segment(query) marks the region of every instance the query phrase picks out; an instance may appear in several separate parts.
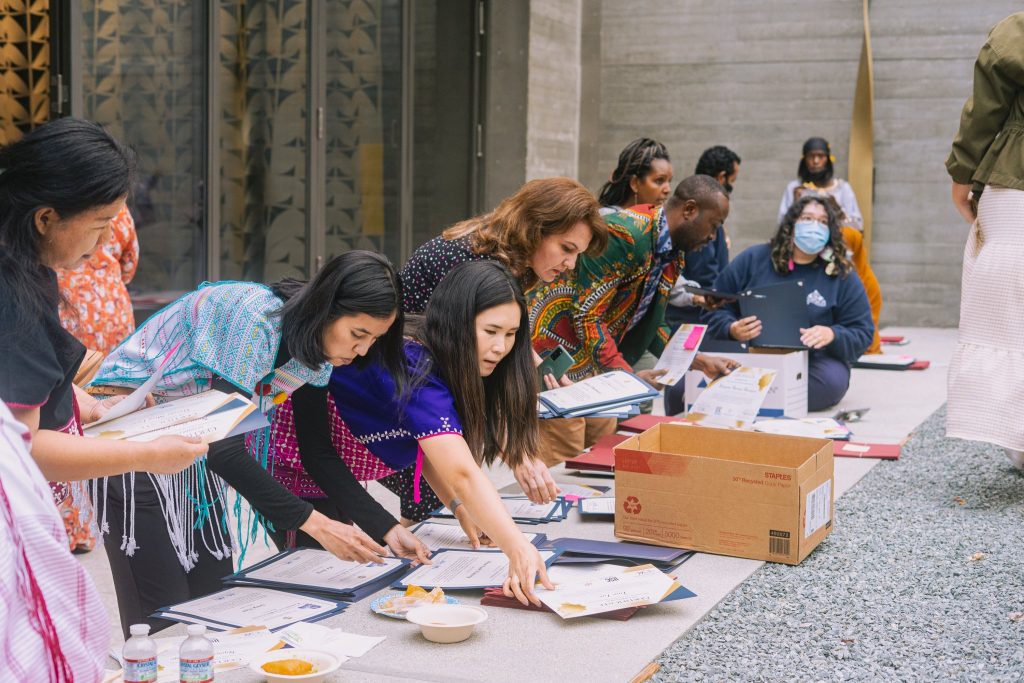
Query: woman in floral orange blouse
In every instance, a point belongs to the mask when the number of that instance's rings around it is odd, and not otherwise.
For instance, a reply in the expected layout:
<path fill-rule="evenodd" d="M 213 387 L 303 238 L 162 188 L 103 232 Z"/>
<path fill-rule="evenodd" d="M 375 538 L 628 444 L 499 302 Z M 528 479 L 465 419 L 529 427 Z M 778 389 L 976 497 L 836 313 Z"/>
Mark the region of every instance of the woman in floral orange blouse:
<path fill-rule="evenodd" d="M 138 264 L 139 248 L 133 219 L 126 205 L 115 217 L 110 225 L 110 235 L 106 242 L 94 252 L 90 259 L 74 270 L 58 270 L 58 283 L 65 301 L 60 308 L 61 324 L 89 349 L 84 365 L 97 352 L 104 356 L 135 330 L 132 306 L 126 286 L 134 276 Z M 68 484 L 61 482 L 50 482 L 54 497 L 68 533 L 70 547 L 73 552 L 85 552 L 94 548 L 95 540 L 90 530 L 89 515 L 84 515 L 72 502 Z M 82 415 L 84 421 L 90 421 L 90 416 Z"/>

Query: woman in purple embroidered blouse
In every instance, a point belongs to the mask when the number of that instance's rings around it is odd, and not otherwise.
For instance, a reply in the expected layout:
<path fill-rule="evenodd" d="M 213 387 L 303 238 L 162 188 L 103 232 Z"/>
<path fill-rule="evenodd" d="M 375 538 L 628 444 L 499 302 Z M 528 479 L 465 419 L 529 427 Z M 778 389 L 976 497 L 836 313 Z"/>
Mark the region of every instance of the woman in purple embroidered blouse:
<path fill-rule="evenodd" d="M 493 542 L 510 558 L 510 569 L 504 587 L 506 595 L 540 604 L 532 590 L 538 578 L 545 587 L 550 586 L 540 554 L 517 528 L 478 462 L 491 463 L 500 457 L 513 468 L 535 451 L 537 440 L 536 389 L 525 300 L 517 282 L 505 266 L 493 261 L 473 261 L 456 266 L 440 283 L 431 298 L 420 328 L 405 346 L 410 375 L 408 388 L 401 390 L 391 375 L 377 363 L 335 368 L 330 383 L 331 435 L 316 435 L 306 430 L 293 431 L 289 406 L 286 402 L 275 415 L 269 451 L 275 476 L 303 498 L 322 498 L 331 484 L 310 475 L 318 458 L 340 457 L 359 481 L 375 480 L 400 470 L 413 469 L 418 494 L 420 473 L 454 513 L 473 544 L 478 545 L 481 537 Z"/>

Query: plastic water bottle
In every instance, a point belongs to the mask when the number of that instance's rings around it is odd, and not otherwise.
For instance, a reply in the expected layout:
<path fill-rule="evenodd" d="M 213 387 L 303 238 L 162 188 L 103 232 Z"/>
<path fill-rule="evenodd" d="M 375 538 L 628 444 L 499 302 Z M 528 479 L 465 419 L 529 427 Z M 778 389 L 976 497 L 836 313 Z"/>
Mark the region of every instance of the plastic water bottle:
<path fill-rule="evenodd" d="M 123 679 L 125 683 L 151 683 L 156 681 L 158 676 L 157 653 L 157 644 L 149 636 L 150 626 L 146 624 L 135 624 L 130 626 L 130 632 L 131 636 L 125 643 L 122 650 L 123 665 Z"/>
<path fill-rule="evenodd" d="M 179 675 L 181 683 L 208 683 L 214 680 L 213 665 L 215 651 L 212 643 L 205 637 L 206 627 L 202 625 L 192 624 L 187 627 L 188 637 L 182 643 L 179 650 Z"/>

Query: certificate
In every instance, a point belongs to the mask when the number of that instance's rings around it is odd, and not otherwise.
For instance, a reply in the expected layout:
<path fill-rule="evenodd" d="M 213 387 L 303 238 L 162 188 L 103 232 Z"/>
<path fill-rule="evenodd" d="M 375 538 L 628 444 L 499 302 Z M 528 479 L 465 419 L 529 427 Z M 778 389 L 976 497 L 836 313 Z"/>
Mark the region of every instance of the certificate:
<path fill-rule="evenodd" d="M 631 607 L 656 604 L 681 587 L 673 578 L 649 564 L 624 569 L 620 572 L 608 573 L 603 571 L 593 578 L 582 581 L 574 581 L 557 585 L 554 591 L 539 589 L 537 594 L 541 602 L 565 619 L 601 613 Z"/>
<path fill-rule="evenodd" d="M 460 525 L 443 524 L 434 522 L 423 522 L 410 530 L 425 544 L 429 550 L 434 551 L 444 549 L 454 549 L 473 550 L 473 547 Z M 533 533 L 524 533 L 523 536 L 536 545 L 536 541 L 542 535 Z"/>
<path fill-rule="evenodd" d="M 616 502 L 614 497 L 606 497 L 581 499 L 579 505 L 581 514 L 586 515 L 614 515 Z"/>
<path fill-rule="evenodd" d="M 771 384 L 776 376 L 776 370 L 741 366 L 725 376 L 715 380 L 697 397 L 685 419 L 691 422 L 711 426 L 745 429 L 751 426 L 766 397 Z"/>
<path fill-rule="evenodd" d="M 563 498 L 558 498 L 554 502 L 545 504 L 535 504 L 525 497 L 502 497 L 502 502 L 510 516 L 515 520 L 530 523 L 537 523 L 547 521 L 555 517 L 560 517 L 560 513 L 565 509 L 565 502 Z M 433 514 L 439 517 L 454 517 L 453 513 L 446 507 Z"/>
<path fill-rule="evenodd" d="M 657 363 L 653 369 L 668 371 L 657 381 L 667 386 L 673 386 L 683 378 L 696 356 L 707 329 L 707 325 L 683 324 L 676 331 L 664 349 Z"/>
<path fill-rule="evenodd" d="M 407 560 L 390 557 L 381 557 L 378 563 L 361 563 L 342 560 L 325 550 L 309 548 L 300 548 L 282 552 L 254 566 L 226 578 L 226 583 L 256 584 L 271 587 L 350 595 L 368 584 L 384 581 L 393 574 L 403 571 L 409 564 Z"/>
<path fill-rule="evenodd" d="M 480 589 L 502 585 L 508 575 L 509 564 L 507 556 L 499 550 L 440 550 L 431 557 L 432 565 L 422 565 L 400 579 L 393 587 L 398 588 L 405 588 L 410 585 L 416 585 L 428 589 L 439 587 L 447 590 L 456 589 Z M 546 565 L 550 565 L 559 554 L 559 551 L 541 550 L 540 555 Z"/>
<path fill-rule="evenodd" d="M 190 623 L 202 623 L 221 630 L 252 625 L 260 625 L 273 630 L 301 621 L 314 621 L 344 611 L 344 605 L 332 600 L 260 587 L 246 586 L 235 586 L 210 595 L 162 608 L 155 616 Z"/>
<path fill-rule="evenodd" d="M 812 438 L 845 440 L 850 438 L 850 430 L 832 418 L 803 418 L 801 419 L 779 419 L 759 420 L 753 424 L 754 430 L 765 433 Z"/>
<path fill-rule="evenodd" d="M 227 437 L 256 411 L 256 405 L 238 393 L 226 394 L 216 389 L 181 398 L 138 411 L 101 423 L 97 423 L 83 429 L 87 437 L 135 441 L 149 441 L 167 435 L 176 435 L 197 437 L 208 443 Z M 265 418 L 254 423 L 254 429 L 266 423 Z"/>
<path fill-rule="evenodd" d="M 539 394 L 540 399 L 551 411 L 560 415 L 589 408 L 598 409 L 602 407 L 644 400 L 659 394 L 651 386 L 634 375 L 623 371 L 611 371 L 581 381 L 569 386 L 545 391 Z"/>

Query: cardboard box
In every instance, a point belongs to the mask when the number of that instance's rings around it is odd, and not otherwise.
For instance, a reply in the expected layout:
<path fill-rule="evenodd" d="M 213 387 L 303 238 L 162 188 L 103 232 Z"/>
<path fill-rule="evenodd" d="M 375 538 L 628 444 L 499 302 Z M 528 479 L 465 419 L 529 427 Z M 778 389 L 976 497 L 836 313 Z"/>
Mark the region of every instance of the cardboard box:
<path fill-rule="evenodd" d="M 757 415 L 764 417 L 785 417 L 801 418 L 807 416 L 808 366 L 808 352 L 800 350 L 780 350 L 760 349 L 746 353 L 708 353 L 708 355 L 731 358 L 747 366 L 774 369 L 778 372 Z M 708 385 L 708 380 L 702 372 L 691 370 L 685 374 L 685 404 L 688 412 L 697 398 Z"/>
<path fill-rule="evenodd" d="M 616 537 L 628 540 L 746 558 L 791 564 L 800 563 L 832 530 L 834 487 L 833 445 L 831 440 L 800 438 L 668 423 L 660 424 L 615 446 Z"/>

